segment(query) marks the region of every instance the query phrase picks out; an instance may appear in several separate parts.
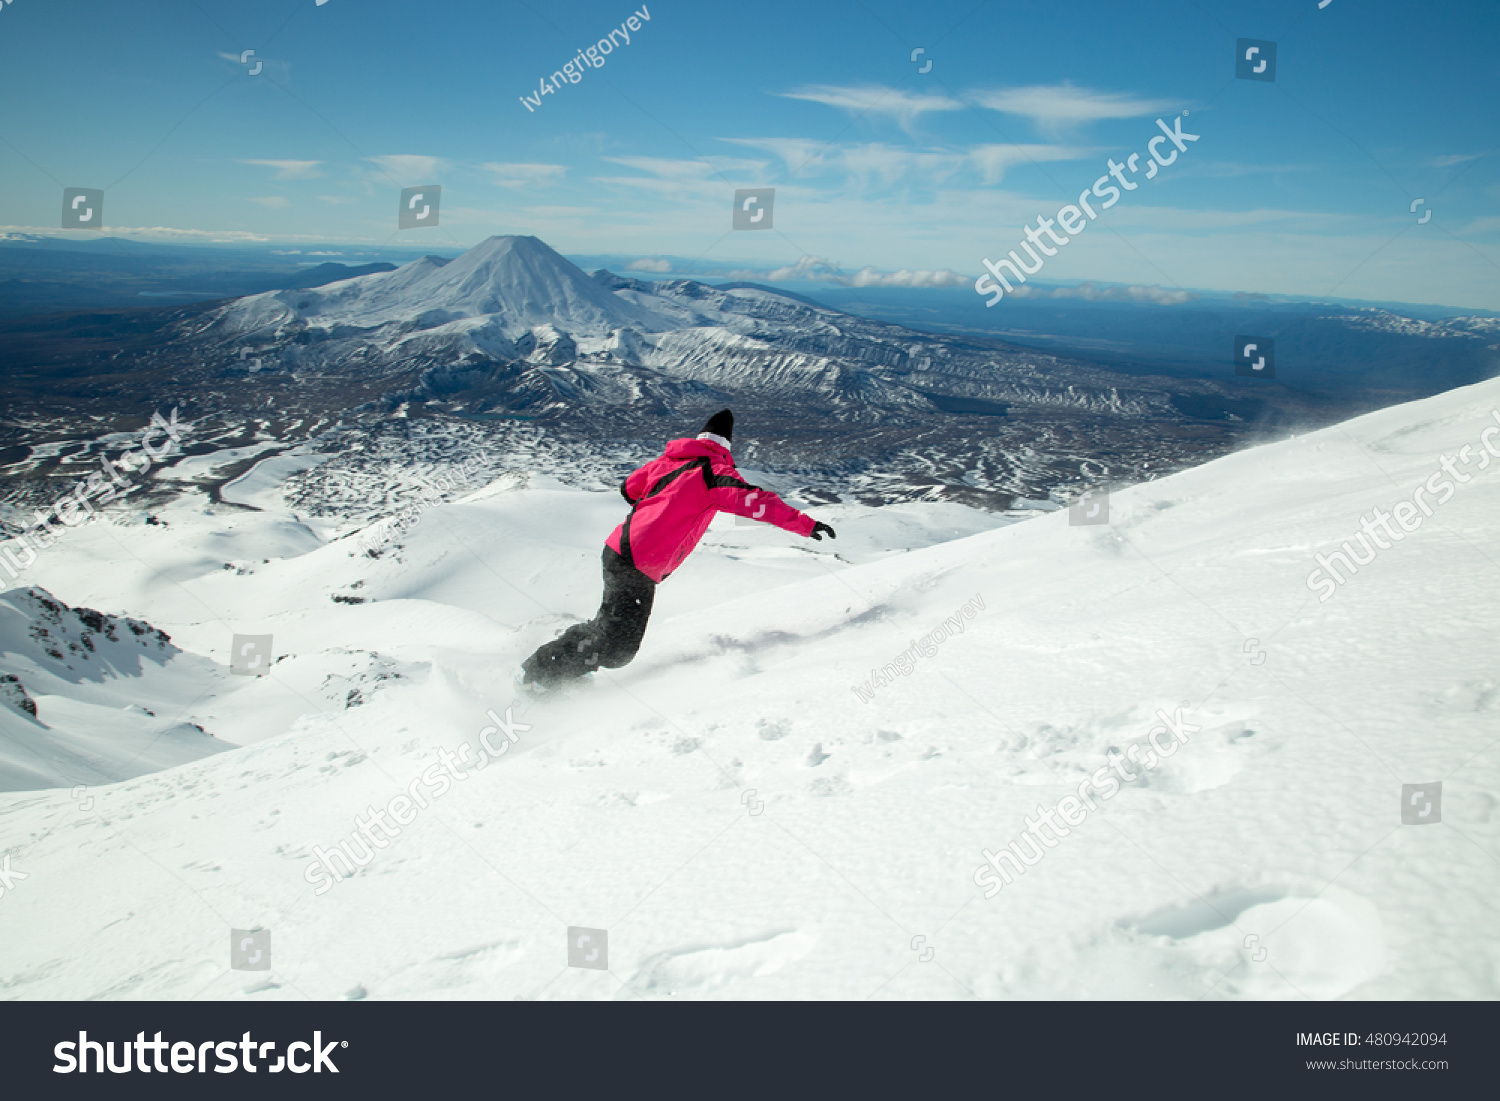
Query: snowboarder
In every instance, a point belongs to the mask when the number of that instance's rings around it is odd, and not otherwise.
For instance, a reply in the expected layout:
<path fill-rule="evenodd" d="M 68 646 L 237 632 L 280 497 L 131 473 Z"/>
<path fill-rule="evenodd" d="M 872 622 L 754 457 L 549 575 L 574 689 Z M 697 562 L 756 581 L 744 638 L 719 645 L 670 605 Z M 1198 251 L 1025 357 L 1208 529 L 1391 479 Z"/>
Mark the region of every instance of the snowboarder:
<path fill-rule="evenodd" d="M 662 456 L 631 472 L 619 489 L 633 511 L 607 540 L 602 553 L 604 590 L 601 606 L 591 622 L 576 624 L 540 648 L 522 664 L 522 685 L 544 690 L 602 667 L 619 669 L 633 659 L 644 636 L 657 584 L 673 573 L 695 547 L 717 512 L 723 511 L 770 523 L 793 533 L 821 540 L 823 534 L 836 538 L 833 528 L 787 505 L 775 493 L 746 484 L 735 467 L 731 453 L 734 414 L 728 408 L 713 414 L 697 437 L 671 440 Z"/>

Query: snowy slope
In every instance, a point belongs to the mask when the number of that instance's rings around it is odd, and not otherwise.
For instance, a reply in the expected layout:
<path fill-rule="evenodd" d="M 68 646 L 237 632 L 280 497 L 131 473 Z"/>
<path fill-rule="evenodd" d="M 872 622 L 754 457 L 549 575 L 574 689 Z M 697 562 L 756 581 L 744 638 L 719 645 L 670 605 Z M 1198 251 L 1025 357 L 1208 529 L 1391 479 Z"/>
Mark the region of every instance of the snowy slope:
<path fill-rule="evenodd" d="M 0 596 L 0 792 L 110 782 L 177 765 L 232 748 L 182 715 L 183 709 L 217 689 L 223 672 L 201 657 L 183 653 L 165 634 L 140 620 L 103 615 L 88 608 L 69 608 L 37 588 L 16 588 Z"/>
<path fill-rule="evenodd" d="M 708 544 L 667 583 L 638 661 L 564 695 L 515 704 L 514 744 L 477 772 L 472 754 L 511 706 L 513 663 L 597 600 L 597 545 L 623 511 L 620 501 L 546 485 L 487 490 L 430 510 L 399 548 L 372 560 L 284 515 L 178 508 L 163 527 L 83 528 L 33 570 L 62 599 L 149 617 L 187 650 L 223 661 L 230 631 L 275 633 L 278 661 L 229 738 L 247 747 L 92 791 L 87 812 L 62 791 L 0 796 L 0 823 L 20 882 L 0 904 L 0 981 L 9 997 L 1396 998 L 1500 996 L 1500 950 L 1491 932 L 1500 890 L 1500 682 L 1492 655 L 1500 604 L 1492 551 L 1500 527 L 1500 467 L 1482 458 L 1481 432 L 1500 421 L 1500 381 L 1377 413 L 1114 494 L 1108 526 L 1072 526 L 1061 512 L 991 530 L 962 514 L 814 508 L 842 531 L 833 547 L 718 521 Z M 1111 763 L 1134 772 L 1064 837 L 1051 834 L 1037 864 L 986 899 L 984 861 Z M 1426 485 L 1431 515 L 1320 601 L 1308 575 L 1378 507 L 1390 512 Z M 355 821 L 416 787 L 431 801 L 371 852 Z M 229 970 L 227 931 L 262 926 L 274 935 L 271 973 Z M 606 930 L 609 971 L 567 967 L 567 929 Z M 369 861 L 337 884 L 308 865 L 342 841 Z M 1188 737 L 1165 760 L 1148 756 L 1159 710 Z M 421 779 L 464 746 L 465 776 L 442 787 Z M 1441 820 L 1402 825 L 1408 783 Z M 1467 480 L 1446 497 L 1430 486 L 1463 453 Z M 107 538 L 130 550 L 109 577 L 87 567 L 107 555 Z M 250 564 L 224 571 L 222 545 Z M 880 686 L 874 668 L 909 669 Z"/>

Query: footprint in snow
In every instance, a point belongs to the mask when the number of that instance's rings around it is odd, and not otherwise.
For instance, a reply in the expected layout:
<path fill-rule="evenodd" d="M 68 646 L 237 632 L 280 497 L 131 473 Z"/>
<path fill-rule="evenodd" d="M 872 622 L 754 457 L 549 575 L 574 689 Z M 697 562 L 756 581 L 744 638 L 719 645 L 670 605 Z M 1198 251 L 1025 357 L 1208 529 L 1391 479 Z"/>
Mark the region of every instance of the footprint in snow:
<path fill-rule="evenodd" d="M 1340 998 L 1382 974 L 1388 966 L 1384 930 L 1376 907 L 1363 897 L 1333 885 L 1318 891 L 1269 886 L 1222 890 L 1118 924 L 1129 940 L 1153 953 L 1162 979 L 1182 979 L 1184 971 L 1198 970 L 1197 979 L 1209 997 L 1254 1000 L 1300 998 L 1323 1000 Z"/>
<path fill-rule="evenodd" d="M 782 931 L 726 944 L 683 947 L 659 952 L 643 961 L 616 996 L 621 999 L 643 996 L 702 995 L 779 971 L 807 956 L 818 942 L 815 935 L 798 931 Z"/>

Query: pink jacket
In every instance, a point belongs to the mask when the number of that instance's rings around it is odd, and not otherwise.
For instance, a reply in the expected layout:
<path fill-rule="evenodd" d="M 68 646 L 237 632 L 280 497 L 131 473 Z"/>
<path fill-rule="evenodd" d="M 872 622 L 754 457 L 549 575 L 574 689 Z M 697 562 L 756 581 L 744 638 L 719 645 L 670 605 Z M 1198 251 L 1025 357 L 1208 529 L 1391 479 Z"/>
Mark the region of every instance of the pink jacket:
<path fill-rule="evenodd" d="M 609 537 L 606 544 L 657 583 L 669 576 L 694 549 L 717 512 L 723 511 L 774 524 L 797 535 L 809 536 L 816 521 L 782 501 L 775 493 L 746 484 L 739 475 L 729 451 L 713 441 L 685 438 L 670 441 L 663 455 L 632 472 L 621 487 L 622 495 L 634 506 L 630 515 Z"/>

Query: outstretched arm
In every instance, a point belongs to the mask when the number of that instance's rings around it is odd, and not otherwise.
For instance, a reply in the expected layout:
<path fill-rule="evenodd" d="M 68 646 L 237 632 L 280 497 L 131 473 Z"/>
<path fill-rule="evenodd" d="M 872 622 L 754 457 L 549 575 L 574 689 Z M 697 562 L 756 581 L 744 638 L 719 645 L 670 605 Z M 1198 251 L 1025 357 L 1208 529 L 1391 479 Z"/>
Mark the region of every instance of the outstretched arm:
<path fill-rule="evenodd" d="M 710 493 L 716 509 L 775 525 L 800 536 L 811 536 L 816 523 L 812 518 L 787 504 L 774 492 L 746 484 L 737 478 L 719 477 Z"/>

